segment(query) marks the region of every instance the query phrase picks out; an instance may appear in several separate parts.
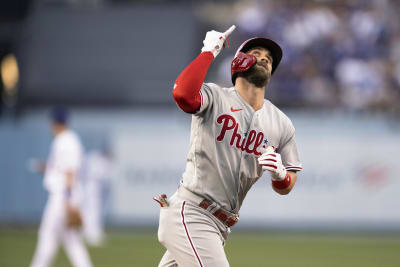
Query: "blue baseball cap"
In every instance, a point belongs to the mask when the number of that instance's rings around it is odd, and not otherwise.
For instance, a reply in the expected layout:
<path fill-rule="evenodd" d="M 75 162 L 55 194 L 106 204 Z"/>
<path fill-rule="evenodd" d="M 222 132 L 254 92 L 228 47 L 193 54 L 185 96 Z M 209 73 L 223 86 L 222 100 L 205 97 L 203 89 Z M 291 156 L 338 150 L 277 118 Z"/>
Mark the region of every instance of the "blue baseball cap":
<path fill-rule="evenodd" d="M 67 108 L 60 106 L 56 106 L 52 108 L 51 114 L 51 118 L 53 122 L 62 124 L 66 124 L 68 120 L 68 112 Z"/>

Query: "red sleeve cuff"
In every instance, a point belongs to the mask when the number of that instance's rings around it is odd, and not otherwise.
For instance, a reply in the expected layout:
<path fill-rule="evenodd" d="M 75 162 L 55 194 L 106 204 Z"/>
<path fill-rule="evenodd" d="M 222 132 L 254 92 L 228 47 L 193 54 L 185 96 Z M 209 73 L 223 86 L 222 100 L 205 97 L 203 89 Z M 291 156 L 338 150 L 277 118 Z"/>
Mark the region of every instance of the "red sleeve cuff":
<path fill-rule="evenodd" d="M 277 189 L 285 189 L 289 187 L 291 183 L 291 177 L 287 172 L 285 179 L 281 180 L 272 180 L 272 185 Z"/>

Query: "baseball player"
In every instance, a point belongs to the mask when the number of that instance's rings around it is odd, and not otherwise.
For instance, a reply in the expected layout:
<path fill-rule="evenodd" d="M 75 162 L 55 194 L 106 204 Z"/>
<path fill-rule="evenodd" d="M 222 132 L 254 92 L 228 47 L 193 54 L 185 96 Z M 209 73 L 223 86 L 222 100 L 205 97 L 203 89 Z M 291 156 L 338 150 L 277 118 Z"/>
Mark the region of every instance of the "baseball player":
<path fill-rule="evenodd" d="M 38 242 L 37 247 L 30 267 L 44 267 L 51 266 L 54 258 L 58 250 L 58 246 L 61 242 L 71 262 L 74 267 L 91 267 L 92 265 L 88 254 L 80 236 L 79 229 L 82 223 L 79 210 L 79 184 L 77 180 L 77 176 L 83 155 L 83 149 L 78 135 L 67 127 L 67 111 L 63 108 L 57 107 L 52 112 L 52 130 L 54 138 L 45 170 L 44 179 L 44 187 L 48 190 L 49 195 L 39 229 Z"/>
<path fill-rule="evenodd" d="M 103 245 L 105 240 L 105 236 L 103 218 L 103 212 L 106 202 L 110 184 L 109 180 L 112 174 L 113 165 L 111 151 L 109 147 L 105 146 L 101 149 L 92 151 L 87 154 L 85 162 L 84 179 L 85 180 L 84 187 L 85 194 L 84 195 L 83 216 L 84 220 L 83 229 L 83 233 L 86 240 L 89 245 L 97 247 Z"/>
<path fill-rule="evenodd" d="M 231 227 L 238 222 L 240 208 L 247 193 L 251 187 L 262 175 L 265 170 L 270 172 L 273 189 L 280 194 L 289 194 L 296 181 L 296 172 L 302 169 L 296 146 L 295 130 L 289 118 L 268 100 L 264 99 L 266 86 L 282 58 L 282 51 L 279 45 L 270 39 L 262 38 L 253 38 L 244 42 L 237 51 L 231 65 L 232 88 L 224 88 L 212 83 L 204 83 L 204 79 L 212 62 L 228 42 L 228 36 L 234 31 L 235 25 L 223 33 L 214 31 L 207 32 L 201 54 L 178 76 L 173 91 L 173 96 L 177 104 L 183 111 L 192 115 L 191 138 L 186 167 L 179 189 L 171 198 L 167 199 L 164 194 L 155 199 L 161 206 L 158 234 L 158 239 L 167 250 L 158 266 L 229 266 L 223 247 Z"/>

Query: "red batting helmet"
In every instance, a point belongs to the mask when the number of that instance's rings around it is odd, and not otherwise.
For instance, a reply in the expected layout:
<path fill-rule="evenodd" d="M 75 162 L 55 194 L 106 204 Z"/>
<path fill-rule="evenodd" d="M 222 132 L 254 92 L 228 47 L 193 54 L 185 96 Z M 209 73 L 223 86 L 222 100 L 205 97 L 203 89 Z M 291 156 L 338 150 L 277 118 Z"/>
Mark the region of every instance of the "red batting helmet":
<path fill-rule="evenodd" d="M 269 50 L 273 59 L 272 65 L 272 69 L 271 73 L 272 75 L 280 62 L 282 57 L 282 49 L 277 43 L 270 39 L 258 37 L 250 39 L 246 41 L 239 47 L 231 64 L 231 74 L 232 82 L 235 86 L 235 82 L 237 75 L 237 73 L 246 71 L 256 64 L 257 60 L 255 56 L 246 54 L 251 48 L 257 47 L 261 47 L 265 48 Z"/>

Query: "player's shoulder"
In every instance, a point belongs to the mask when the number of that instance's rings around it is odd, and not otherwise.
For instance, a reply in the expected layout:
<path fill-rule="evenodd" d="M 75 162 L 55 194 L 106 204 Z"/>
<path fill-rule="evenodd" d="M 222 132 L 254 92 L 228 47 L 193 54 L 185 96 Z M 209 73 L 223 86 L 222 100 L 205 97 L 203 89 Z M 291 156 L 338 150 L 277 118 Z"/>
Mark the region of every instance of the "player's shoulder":
<path fill-rule="evenodd" d="M 205 83 L 202 85 L 210 89 L 215 90 L 221 90 L 228 91 L 234 89 L 234 87 L 224 87 L 219 85 L 215 83 Z"/>
<path fill-rule="evenodd" d="M 61 136 L 64 140 L 71 141 L 75 141 L 79 140 L 79 138 L 78 134 L 74 131 L 70 129 L 68 129 L 64 131 Z"/>
<path fill-rule="evenodd" d="M 204 89 L 207 89 L 213 92 L 213 93 L 226 94 L 227 94 L 234 90 L 234 87 L 224 87 L 214 83 L 204 83 L 203 86 Z"/>
<path fill-rule="evenodd" d="M 78 135 L 72 130 L 68 129 L 58 135 L 55 141 L 58 146 L 64 147 L 80 145 L 80 139 Z"/>
<path fill-rule="evenodd" d="M 264 105 L 266 112 L 271 113 L 273 113 L 277 118 L 280 121 L 290 127 L 294 127 L 292 122 L 290 118 L 280 109 L 270 101 L 268 99 L 264 99 Z"/>

